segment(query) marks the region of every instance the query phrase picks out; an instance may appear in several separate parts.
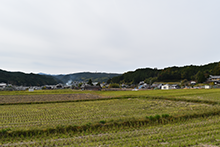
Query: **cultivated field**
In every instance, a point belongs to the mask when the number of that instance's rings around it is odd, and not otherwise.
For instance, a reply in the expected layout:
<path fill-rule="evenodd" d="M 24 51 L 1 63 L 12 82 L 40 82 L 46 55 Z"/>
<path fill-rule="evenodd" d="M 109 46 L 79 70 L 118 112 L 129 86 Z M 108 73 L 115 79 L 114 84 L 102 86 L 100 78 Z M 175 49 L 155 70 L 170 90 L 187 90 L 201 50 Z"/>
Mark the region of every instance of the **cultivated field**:
<path fill-rule="evenodd" d="M 52 91 L 37 91 L 33 93 L 23 92 L 5 92 L 0 94 L 0 146 L 212 146 L 220 146 L 220 107 L 219 103 L 220 99 L 220 89 L 202 90 L 170 90 L 166 91 L 158 90 L 136 91 L 103 91 L 99 92 L 85 91 L 70 91 L 66 90 Z"/>
<path fill-rule="evenodd" d="M 130 121 L 135 118 L 136 119 L 145 119 L 146 116 L 152 116 L 157 115 L 168 114 L 173 116 L 177 116 L 197 114 L 201 114 L 215 111 L 220 109 L 220 105 L 198 104 L 200 103 L 183 102 L 163 100 L 159 100 L 142 98 L 130 98 L 128 99 L 118 99 L 108 100 L 90 101 L 70 103 L 35 104 L 29 105 L 9 105 L 1 106 L 1 110 L 0 115 L 2 119 L 0 121 L 0 128 L 9 128 L 13 130 L 24 129 L 47 128 L 52 126 L 55 127 L 59 125 L 84 125 L 90 123 L 98 123 L 102 120 L 106 122 Z"/>
<path fill-rule="evenodd" d="M 0 95 L 0 105 L 15 104 L 21 104 L 21 103 L 25 104 L 32 103 L 32 104 L 37 103 L 42 103 L 59 102 L 76 101 L 85 100 L 89 100 L 102 99 L 107 98 L 106 96 L 94 95 L 93 95 L 89 93 L 80 93 L 78 94 L 49 94 L 31 95 Z"/>

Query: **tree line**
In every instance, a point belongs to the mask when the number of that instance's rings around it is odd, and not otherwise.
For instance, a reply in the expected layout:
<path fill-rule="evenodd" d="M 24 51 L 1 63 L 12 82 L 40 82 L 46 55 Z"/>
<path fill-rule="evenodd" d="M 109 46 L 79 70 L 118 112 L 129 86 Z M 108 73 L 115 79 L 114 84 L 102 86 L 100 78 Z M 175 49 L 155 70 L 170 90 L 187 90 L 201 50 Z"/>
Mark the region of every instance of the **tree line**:
<path fill-rule="evenodd" d="M 179 67 L 175 66 L 162 69 L 152 68 L 136 69 L 138 70 L 128 72 L 121 75 L 122 76 L 117 76 L 112 78 L 107 81 L 107 83 L 120 83 L 133 84 L 137 84 L 141 81 L 145 81 L 146 83 L 150 84 L 154 82 L 173 82 L 185 80 L 186 81 L 197 81 L 198 83 L 202 83 L 206 81 L 210 74 L 211 75 L 220 75 L 220 62 L 214 62 L 216 63 L 212 63 L 205 65 L 198 66 L 194 65 Z"/>
<path fill-rule="evenodd" d="M 9 84 L 20 86 L 36 86 L 49 85 L 53 85 L 58 83 L 53 77 L 49 76 L 40 75 L 31 73 L 30 74 L 26 74 L 21 72 L 10 72 L 2 70 L 0 70 L 0 82 L 3 82 Z"/>

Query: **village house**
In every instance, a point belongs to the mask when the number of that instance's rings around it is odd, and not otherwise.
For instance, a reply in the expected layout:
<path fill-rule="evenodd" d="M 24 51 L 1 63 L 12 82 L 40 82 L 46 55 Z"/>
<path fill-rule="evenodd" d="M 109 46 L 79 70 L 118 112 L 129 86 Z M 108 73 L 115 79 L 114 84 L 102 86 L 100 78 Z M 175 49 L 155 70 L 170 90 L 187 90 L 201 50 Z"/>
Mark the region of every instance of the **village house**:
<path fill-rule="evenodd" d="M 159 89 L 161 89 L 164 84 L 160 84 L 156 87 Z"/>
<path fill-rule="evenodd" d="M 30 89 L 29 87 L 29 92 L 33 92 L 34 90 L 34 88 L 32 86 Z"/>
<path fill-rule="evenodd" d="M 172 85 L 171 84 L 172 89 L 180 89 L 180 86 L 176 84 Z"/>
<path fill-rule="evenodd" d="M 209 85 L 205 85 L 204 88 L 206 89 L 210 89 L 212 87 Z"/>
<path fill-rule="evenodd" d="M 94 86 L 86 85 L 82 87 L 82 90 L 89 90 L 100 91 L 102 88 L 99 86 Z"/>
<path fill-rule="evenodd" d="M 210 75 L 209 79 L 208 77 L 208 82 L 214 82 L 215 84 L 219 84 L 220 82 L 220 76 L 214 76 Z"/>
<path fill-rule="evenodd" d="M 191 86 L 192 85 L 195 85 L 196 83 L 196 81 L 190 81 Z"/>
<path fill-rule="evenodd" d="M 121 84 L 121 88 L 128 88 L 129 86 L 125 84 Z"/>
<path fill-rule="evenodd" d="M 138 85 L 138 89 L 147 89 L 151 86 L 145 83 L 143 84 L 139 86 Z"/>
<path fill-rule="evenodd" d="M 64 88 L 63 84 L 60 83 L 54 86 L 56 87 L 53 88 L 58 89 L 63 89 Z"/>
<path fill-rule="evenodd" d="M 180 89 L 180 86 L 175 84 L 173 85 L 165 84 L 167 85 L 163 85 L 162 84 L 161 89 L 165 90 L 166 89 Z"/>
<path fill-rule="evenodd" d="M 171 85 L 167 84 L 160 87 L 162 88 L 160 89 L 165 90 L 172 89 Z"/>
<path fill-rule="evenodd" d="M 6 83 L 0 83 L 0 89 L 4 89 L 7 85 Z"/>

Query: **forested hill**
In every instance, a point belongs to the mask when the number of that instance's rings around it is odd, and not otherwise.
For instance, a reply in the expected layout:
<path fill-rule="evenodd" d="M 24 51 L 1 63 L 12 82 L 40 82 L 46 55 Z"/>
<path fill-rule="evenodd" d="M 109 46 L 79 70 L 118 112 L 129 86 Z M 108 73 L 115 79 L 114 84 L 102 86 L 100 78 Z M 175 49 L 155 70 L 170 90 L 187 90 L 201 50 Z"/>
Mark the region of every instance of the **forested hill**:
<path fill-rule="evenodd" d="M 64 75 L 54 75 L 52 76 L 58 80 L 63 81 L 61 82 L 66 83 L 71 80 L 74 81 L 89 81 L 90 78 L 93 82 L 101 82 L 99 83 L 106 82 L 111 78 L 113 78 L 113 77 L 121 75 L 122 74 L 106 73 L 96 73 L 86 72 L 82 72 L 80 73 L 76 73 Z"/>
<path fill-rule="evenodd" d="M 152 83 L 157 81 L 160 82 L 166 82 L 186 80 L 190 81 L 191 80 L 195 80 L 200 83 L 206 81 L 210 74 L 211 75 L 220 75 L 220 62 L 214 62 L 216 63 L 211 63 L 206 65 L 198 66 L 193 65 L 181 67 L 175 67 L 177 66 L 160 69 L 153 69 L 151 68 L 139 69 L 125 73 L 120 76 L 114 77 L 112 79 L 108 80 L 108 83 L 119 83 L 136 84 L 140 82 L 140 81 L 144 81 L 147 83 Z"/>
<path fill-rule="evenodd" d="M 19 85 L 28 86 L 35 86 L 50 85 L 57 84 L 57 82 L 53 77 L 49 76 L 40 75 L 31 73 L 32 74 L 27 74 L 20 72 L 10 72 L 2 70 L 0 70 L 0 83 L 3 82 L 9 84 L 16 85 L 21 86 Z"/>

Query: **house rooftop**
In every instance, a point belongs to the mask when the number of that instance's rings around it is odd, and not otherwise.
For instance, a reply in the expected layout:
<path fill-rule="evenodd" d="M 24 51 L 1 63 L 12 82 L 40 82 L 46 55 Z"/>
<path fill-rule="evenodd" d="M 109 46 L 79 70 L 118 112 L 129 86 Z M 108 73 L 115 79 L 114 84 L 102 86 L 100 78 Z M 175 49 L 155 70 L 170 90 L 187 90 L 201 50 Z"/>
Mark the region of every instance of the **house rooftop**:
<path fill-rule="evenodd" d="M 214 76 L 210 75 L 210 78 L 220 78 L 220 76 Z"/>
<path fill-rule="evenodd" d="M 4 83 L 0 83 L 0 86 L 6 86 L 8 84 Z"/>

